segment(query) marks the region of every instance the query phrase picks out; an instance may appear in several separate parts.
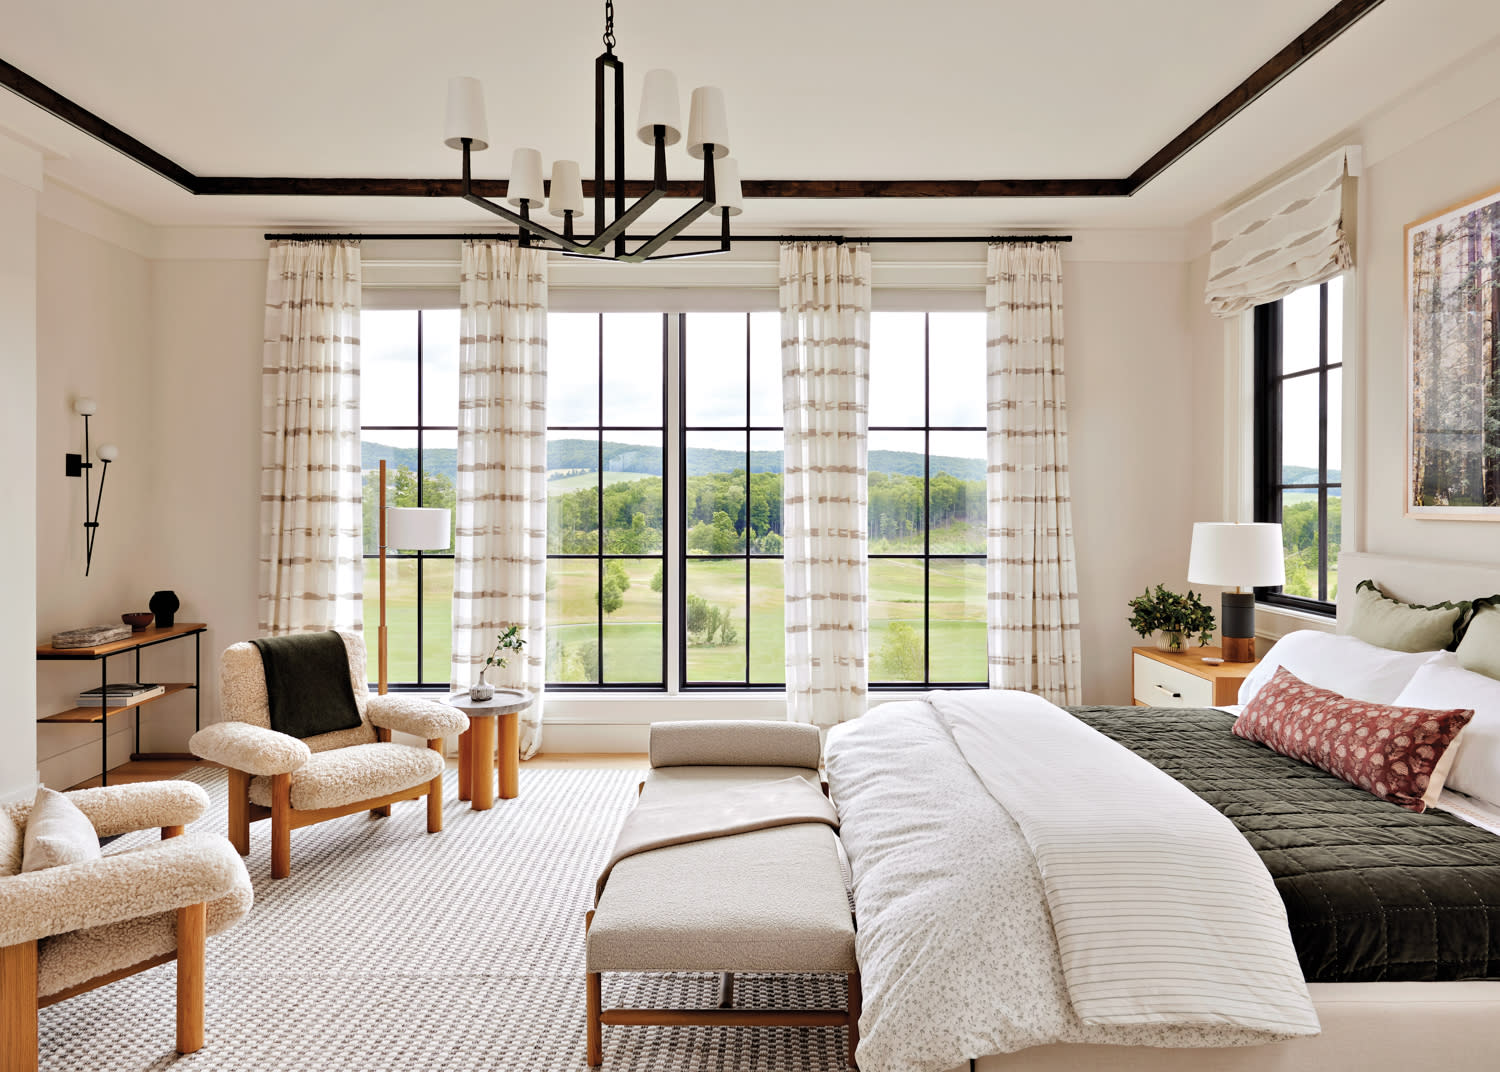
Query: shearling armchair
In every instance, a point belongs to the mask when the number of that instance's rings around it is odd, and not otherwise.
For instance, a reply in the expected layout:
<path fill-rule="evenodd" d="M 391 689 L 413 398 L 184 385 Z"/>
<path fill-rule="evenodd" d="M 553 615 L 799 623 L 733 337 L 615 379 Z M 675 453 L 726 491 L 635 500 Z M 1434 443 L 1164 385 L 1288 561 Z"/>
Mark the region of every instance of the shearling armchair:
<path fill-rule="evenodd" d="M 35 1071 L 38 1058 L 38 1009 L 174 959 L 177 963 L 177 1051 L 190 1054 L 203 1046 L 205 938 L 233 927 L 250 909 L 254 895 L 244 865 L 223 837 L 198 833 L 182 835 L 184 827 L 201 816 L 210 802 L 202 789 L 190 782 L 168 781 L 81 790 L 66 794 L 104 837 L 160 826 L 163 841 L 86 861 L 22 873 L 22 851 L 31 802 L 0 807 L 0 1068 L 5 1072 Z"/>
<path fill-rule="evenodd" d="M 414 697 L 368 695 L 365 648 L 361 634 L 341 631 L 360 725 L 301 739 L 272 729 L 265 672 L 260 652 L 251 643 L 236 643 L 224 651 L 220 664 L 221 708 L 226 720 L 200 730 L 188 741 L 192 753 L 229 768 L 229 839 L 242 856 L 249 854 L 250 823 L 271 819 L 271 867 L 274 880 L 289 876 L 291 830 L 363 811 L 389 817 L 392 803 L 426 797 L 428 833 L 442 830 L 443 739 L 468 729 L 467 716 L 443 704 Z M 424 738 L 426 749 L 391 742 L 392 730 Z"/>

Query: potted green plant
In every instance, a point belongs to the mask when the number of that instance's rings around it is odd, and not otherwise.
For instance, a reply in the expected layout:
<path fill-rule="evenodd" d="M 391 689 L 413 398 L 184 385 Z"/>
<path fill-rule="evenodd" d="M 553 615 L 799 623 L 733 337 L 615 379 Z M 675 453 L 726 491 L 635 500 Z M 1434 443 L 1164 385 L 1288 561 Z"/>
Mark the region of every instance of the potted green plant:
<path fill-rule="evenodd" d="M 516 625 L 510 625 L 497 635 L 497 641 L 493 652 L 487 658 L 476 682 L 469 691 L 470 698 L 480 702 L 492 699 L 495 687 L 485 680 L 486 673 L 492 668 L 504 669 L 508 664 L 505 652 L 509 651 L 520 655 L 527 641 L 520 635 L 520 628 Z"/>
<path fill-rule="evenodd" d="M 1189 645 L 1189 636 L 1197 633 L 1200 645 L 1209 645 L 1216 625 L 1212 610 L 1190 589 L 1185 596 L 1172 592 L 1159 583 L 1153 593 L 1148 587 L 1142 595 L 1129 601 L 1132 614 L 1129 625 L 1144 639 L 1154 631 L 1158 633 L 1156 644 L 1159 649 L 1174 652 L 1184 652 Z"/>

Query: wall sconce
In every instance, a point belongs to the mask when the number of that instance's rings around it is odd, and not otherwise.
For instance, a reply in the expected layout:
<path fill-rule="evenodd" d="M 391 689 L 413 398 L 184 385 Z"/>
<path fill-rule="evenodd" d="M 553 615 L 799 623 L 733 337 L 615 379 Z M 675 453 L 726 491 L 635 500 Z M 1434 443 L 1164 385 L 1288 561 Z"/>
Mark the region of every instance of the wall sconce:
<path fill-rule="evenodd" d="M 89 575 L 94 544 L 98 526 L 99 505 L 102 501 L 102 493 L 109 463 L 117 459 L 119 451 L 115 445 L 107 444 L 98 447 L 97 456 L 102 464 L 100 484 L 96 495 L 91 494 L 91 471 L 94 464 L 89 460 L 90 448 L 89 418 L 98 410 L 94 399 L 80 398 L 74 402 L 74 411 L 84 419 L 85 431 L 85 447 L 83 455 L 72 453 L 66 454 L 66 475 L 70 477 L 82 476 L 85 480 L 86 577 Z"/>

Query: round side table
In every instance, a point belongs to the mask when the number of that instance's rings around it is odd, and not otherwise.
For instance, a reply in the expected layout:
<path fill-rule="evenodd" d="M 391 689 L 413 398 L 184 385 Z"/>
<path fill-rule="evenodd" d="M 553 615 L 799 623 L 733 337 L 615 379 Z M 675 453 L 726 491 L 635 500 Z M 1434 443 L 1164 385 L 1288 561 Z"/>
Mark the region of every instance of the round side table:
<path fill-rule="evenodd" d="M 452 694 L 444 702 L 468 715 L 471 727 L 459 736 L 459 800 L 471 800 L 472 810 L 489 810 L 493 805 L 496 794 L 496 768 L 497 734 L 500 759 L 498 777 L 500 799 L 512 799 L 519 795 L 519 713 L 533 704 L 534 696 L 521 690 L 496 688 L 491 699 L 483 701 L 472 700 L 466 690 Z"/>

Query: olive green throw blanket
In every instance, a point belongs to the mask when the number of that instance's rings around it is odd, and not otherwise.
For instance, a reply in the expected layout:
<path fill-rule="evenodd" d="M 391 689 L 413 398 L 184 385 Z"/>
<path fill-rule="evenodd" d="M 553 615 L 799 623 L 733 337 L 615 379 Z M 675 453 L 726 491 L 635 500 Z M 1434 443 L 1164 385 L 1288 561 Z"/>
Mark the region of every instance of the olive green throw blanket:
<path fill-rule="evenodd" d="M 1294 945 L 1307 982 L 1416 981 L 1500 978 L 1500 838 L 1445 812 L 1411 813 L 1320 770 L 1231 735 L 1232 715 L 1212 709 L 1069 707 L 1077 717 L 1161 768 L 1229 818 L 1262 858 L 1285 904 Z"/>
<path fill-rule="evenodd" d="M 362 719 L 353 693 L 346 644 L 336 631 L 303 633 L 252 640 L 262 658 L 267 690 L 269 717 L 272 729 L 301 739 L 360 726 Z"/>

